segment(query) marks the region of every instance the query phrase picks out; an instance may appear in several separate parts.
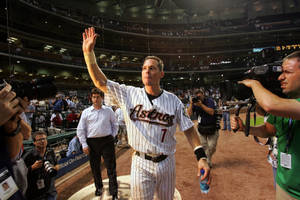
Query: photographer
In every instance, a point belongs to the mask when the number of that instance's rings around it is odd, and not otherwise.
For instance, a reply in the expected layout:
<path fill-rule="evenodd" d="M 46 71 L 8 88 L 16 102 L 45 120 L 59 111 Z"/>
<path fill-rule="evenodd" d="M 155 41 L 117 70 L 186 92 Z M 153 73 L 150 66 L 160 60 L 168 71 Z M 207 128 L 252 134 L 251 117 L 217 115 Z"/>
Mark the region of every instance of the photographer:
<path fill-rule="evenodd" d="M 201 144 L 202 144 L 205 150 L 205 152 L 207 156 L 207 161 L 211 168 L 212 166 L 212 156 L 216 150 L 217 141 L 219 136 L 219 134 L 217 124 L 217 120 L 215 114 L 216 105 L 213 99 L 208 97 L 205 97 L 204 90 L 199 90 L 195 92 L 196 97 L 192 98 L 192 99 L 188 108 L 187 112 L 190 117 L 194 111 L 195 112 L 198 119 L 198 130 L 200 137 Z"/>
<path fill-rule="evenodd" d="M 264 125 L 257 127 L 250 127 L 250 134 L 255 136 L 266 137 L 277 136 L 278 158 L 278 164 L 276 180 L 277 183 L 276 188 L 276 200 L 300 199 L 300 179 L 299 175 L 300 167 L 300 145 L 299 147 L 300 137 L 299 133 L 300 129 L 300 124 L 299 120 L 300 112 L 300 52 L 297 51 L 284 58 L 282 66 L 282 72 L 278 79 L 281 84 L 282 92 L 290 97 L 290 99 L 283 99 L 273 94 L 262 86 L 258 81 L 252 80 L 246 80 L 239 82 L 251 88 L 257 101 L 262 108 L 271 114 Z M 245 126 L 239 116 L 232 119 L 231 125 L 232 129 L 240 128 L 238 130 L 243 131 L 245 130 Z"/>
<path fill-rule="evenodd" d="M 0 177 L 1 181 L 0 184 L 7 183 L 9 188 L 11 189 L 10 192 L 1 193 L 1 198 L 10 199 L 24 199 L 22 193 L 24 193 L 27 187 L 27 183 L 26 176 L 27 169 L 22 159 L 20 159 L 20 155 L 22 152 L 22 145 L 23 139 L 29 139 L 31 132 L 31 128 L 20 118 L 20 114 L 23 113 L 26 107 L 26 102 L 20 98 L 16 98 L 16 93 L 12 91 L 11 92 L 12 86 L 4 82 L 0 85 L 4 87 L 0 91 L 0 113 L 1 111 L 0 120 L 0 152 L 1 156 L 0 161 Z"/>
<path fill-rule="evenodd" d="M 25 153 L 23 157 L 28 168 L 28 189 L 26 193 L 27 199 L 34 200 L 55 200 L 57 195 L 56 189 L 54 185 L 55 181 L 55 177 L 59 168 L 59 164 L 58 166 L 54 151 L 50 149 L 47 149 L 47 137 L 46 133 L 41 131 L 36 131 L 38 132 L 33 133 L 33 141 L 35 148 L 29 152 Z"/>

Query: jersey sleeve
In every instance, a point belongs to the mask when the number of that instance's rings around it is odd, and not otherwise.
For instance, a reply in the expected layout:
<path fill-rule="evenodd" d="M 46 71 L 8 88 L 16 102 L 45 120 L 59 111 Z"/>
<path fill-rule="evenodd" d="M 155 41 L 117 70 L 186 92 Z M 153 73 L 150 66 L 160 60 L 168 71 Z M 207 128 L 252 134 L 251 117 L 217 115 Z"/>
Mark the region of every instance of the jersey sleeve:
<path fill-rule="evenodd" d="M 124 105 L 126 97 L 127 97 L 127 86 L 123 84 L 120 85 L 119 83 L 108 80 L 106 85 L 108 90 L 106 94 L 105 92 L 105 96 L 104 101 L 106 105 L 115 106 L 119 106 Z"/>
<path fill-rule="evenodd" d="M 179 99 L 177 108 L 176 112 L 176 116 L 177 124 L 178 124 L 181 131 L 184 131 L 192 127 L 193 125 L 194 127 L 194 123 L 191 120 L 184 106 L 180 100 Z"/>

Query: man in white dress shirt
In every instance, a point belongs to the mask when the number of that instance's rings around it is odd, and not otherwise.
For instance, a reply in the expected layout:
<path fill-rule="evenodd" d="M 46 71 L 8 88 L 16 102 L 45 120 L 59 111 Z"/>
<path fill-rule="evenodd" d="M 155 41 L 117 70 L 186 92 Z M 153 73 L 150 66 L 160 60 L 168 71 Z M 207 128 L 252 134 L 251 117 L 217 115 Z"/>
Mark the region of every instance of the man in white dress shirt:
<path fill-rule="evenodd" d="M 114 138 L 118 131 L 118 124 L 114 113 L 111 108 L 103 105 L 102 104 L 104 96 L 104 93 L 97 88 L 93 88 L 91 92 L 91 96 L 93 105 L 83 111 L 82 115 L 77 128 L 77 135 L 82 146 L 83 150 L 85 154 L 89 155 L 90 164 L 94 178 L 95 185 L 96 189 L 95 194 L 97 196 L 101 196 L 103 191 L 103 185 L 101 175 L 101 171 L 100 166 L 101 156 L 103 157 L 109 179 L 109 191 L 111 196 L 112 194 L 112 199 L 118 199 L 117 195 L 118 191 L 117 177 L 116 170 L 116 163 L 114 143 Z"/>

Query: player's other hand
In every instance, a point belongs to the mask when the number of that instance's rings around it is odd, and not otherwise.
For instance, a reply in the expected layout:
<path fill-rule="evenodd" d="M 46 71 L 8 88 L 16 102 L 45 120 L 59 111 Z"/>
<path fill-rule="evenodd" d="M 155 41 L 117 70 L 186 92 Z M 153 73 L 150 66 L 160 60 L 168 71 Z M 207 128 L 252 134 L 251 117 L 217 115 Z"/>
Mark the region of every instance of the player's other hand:
<path fill-rule="evenodd" d="M 201 171 L 202 168 L 205 172 L 203 176 L 202 175 L 201 180 L 204 180 L 206 177 L 208 181 L 207 180 L 207 184 L 210 184 L 211 180 L 210 173 L 210 168 L 208 164 L 206 159 L 200 159 L 198 162 L 198 172 L 197 176 L 201 177 L 200 176 L 201 174 L 200 170 Z"/>
<path fill-rule="evenodd" d="M 243 131 L 245 130 L 245 126 L 244 126 L 243 122 L 240 117 L 234 116 L 230 118 L 232 119 L 230 121 L 231 125 L 231 129 L 233 130 L 236 130 L 237 128 L 237 131 Z"/>
<path fill-rule="evenodd" d="M 83 152 L 87 155 L 89 155 L 89 148 L 87 147 L 85 148 L 83 148 Z"/>
<path fill-rule="evenodd" d="M 82 45 L 82 49 L 84 53 L 88 53 L 94 50 L 94 47 L 96 43 L 96 39 L 98 35 L 95 32 L 95 31 L 94 27 L 90 27 L 90 28 L 84 30 L 86 31 L 82 33 L 83 41 Z"/>

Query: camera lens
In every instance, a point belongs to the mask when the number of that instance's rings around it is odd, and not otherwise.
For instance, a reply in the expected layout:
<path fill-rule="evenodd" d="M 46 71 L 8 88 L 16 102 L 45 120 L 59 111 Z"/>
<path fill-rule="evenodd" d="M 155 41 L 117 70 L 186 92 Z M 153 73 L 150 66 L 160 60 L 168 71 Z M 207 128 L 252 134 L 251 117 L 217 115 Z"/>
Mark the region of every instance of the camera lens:
<path fill-rule="evenodd" d="M 50 177 L 55 177 L 57 175 L 57 171 L 53 168 L 53 166 L 49 161 L 45 161 L 44 164 L 45 169 L 47 173 L 48 173 Z"/>

